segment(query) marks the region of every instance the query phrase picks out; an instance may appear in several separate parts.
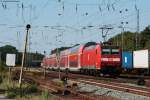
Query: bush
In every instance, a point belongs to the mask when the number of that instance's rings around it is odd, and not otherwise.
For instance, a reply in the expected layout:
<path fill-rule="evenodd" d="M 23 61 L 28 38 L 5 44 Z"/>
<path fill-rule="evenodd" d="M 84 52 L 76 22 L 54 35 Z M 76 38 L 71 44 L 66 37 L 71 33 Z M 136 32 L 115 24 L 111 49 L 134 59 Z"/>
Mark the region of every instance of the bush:
<path fill-rule="evenodd" d="M 48 90 L 46 90 L 42 92 L 41 100 L 49 100 L 49 94 Z"/>
<path fill-rule="evenodd" d="M 5 66 L 4 62 L 0 62 L 0 72 L 6 71 L 5 70 L 6 64 Z"/>
<path fill-rule="evenodd" d="M 7 95 L 7 97 L 11 99 L 16 97 L 18 95 L 14 92 L 8 92 Z"/>
<path fill-rule="evenodd" d="M 7 90 L 6 97 L 11 98 L 15 98 L 20 92 L 20 91 L 17 87 L 7 86 Z"/>
<path fill-rule="evenodd" d="M 36 93 L 38 90 L 36 85 L 29 85 L 29 86 L 23 89 L 25 94 L 27 94 Z"/>
<path fill-rule="evenodd" d="M 30 85 L 28 86 L 22 85 L 22 89 L 21 90 L 18 86 L 14 86 L 8 85 L 7 87 L 7 91 L 6 96 L 9 98 L 13 98 L 17 96 L 26 97 L 28 95 L 30 95 L 34 93 L 37 93 L 38 90 L 36 85 Z"/>
<path fill-rule="evenodd" d="M 3 79 L 1 75 L 0 78 L 0 85 L 3 81 Z"/>

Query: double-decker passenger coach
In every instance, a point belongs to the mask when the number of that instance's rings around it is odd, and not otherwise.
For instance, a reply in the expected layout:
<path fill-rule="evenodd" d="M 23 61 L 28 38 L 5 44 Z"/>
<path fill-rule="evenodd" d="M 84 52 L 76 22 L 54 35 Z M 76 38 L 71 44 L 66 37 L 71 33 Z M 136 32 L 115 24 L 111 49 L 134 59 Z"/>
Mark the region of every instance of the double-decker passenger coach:
<path fill-rule="evenodd" d="M 115 74 L 119 74 L 119 70 L 121 67 L 121 49 L 117 46 L 115 46 L 103 44 L 92 42 L 88 42 L 88 43 L 75 46 L 71 48 L 61 51 L 60 52 L 60 60 L 59 62 L 55 61 L 57 60 L 56 54 L 51 55 L 43 60 L 43 63 L 47 63 L 42 65 L 46 65 L 49 69 L 50 68 L 54 69 L 52 68 L 58 69 L 58 65 L 61 70 L 67 70 L 65 69 L 72 71 L 80 71 L 81 73 L 94 74 L 101 74 L 99 73 L 106 74 L 111 74 L 109 75 Z M 52 59 L 50 60 L 45 60 L 47 59 Z"/>

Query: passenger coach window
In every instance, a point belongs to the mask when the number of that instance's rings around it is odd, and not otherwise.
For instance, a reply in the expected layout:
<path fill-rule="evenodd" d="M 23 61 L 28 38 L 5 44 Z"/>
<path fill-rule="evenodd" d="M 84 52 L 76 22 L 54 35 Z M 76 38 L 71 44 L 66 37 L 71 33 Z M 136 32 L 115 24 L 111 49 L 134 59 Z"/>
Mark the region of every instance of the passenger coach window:
<path fill-rule="evenodd" d="M 112 49 L 111 54 L 119 54 L 119 49 Z"/>
<path fill-rule="evenodd" d="M 110 49 L 102 49 L 102 54 L 110 54 Z"/>
<path fill-rule="evenodd" d="M 91 45 L 93 46 L 86 47 L 85 50 L 91 50 L 95 48 L 97 46 L 95 45 Z"/>

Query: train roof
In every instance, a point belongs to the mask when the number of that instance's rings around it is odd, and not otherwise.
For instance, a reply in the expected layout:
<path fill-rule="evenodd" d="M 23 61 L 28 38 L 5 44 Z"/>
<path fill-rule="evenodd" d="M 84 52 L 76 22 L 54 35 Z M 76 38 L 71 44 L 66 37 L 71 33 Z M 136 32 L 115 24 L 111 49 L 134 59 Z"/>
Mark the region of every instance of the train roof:
<path fill-rule="evenodd" d="M 77 45 L 69 49 L 70 53 L 76 53 L 81 51 L 82 52 L 84 48 L 89 47 L 87 46 L 97 45 L 99 43 L 93 42 L 88 42 L 88 43 Z"/>
<path fill-rule="evenodd" d="M 69 50 L 67 49 L 62 51 L 61 50 L 60 55 L 67 55 L 69 52 Z"/>
<path fill-rule="evenodd" d="M 87 47 L 93 45 L 97 45 L 99 43 L 93 42 L 89 42 L 85 44 L 84 43 L 84 47 Z"/>
<path fill-rule="evenodd" d="M 51 54 L 47 56 L 47 58 L 56 57 L 56 54 Z"/>
<path fill-rule="evenodd" d="M 93 49 L 95 45 L 99 45 L 106 48 L 111 48 L 109 47 L 114 48 L 119 48 L 119 46 L 115 46 L 101 43 L 91 42 L 86 42 L 88 43 L 81 44 L 77 44 L 71 47 L 65 47 L 57 48 L 53 50 L 52 51 L 51 53 L 52 55 L 57 53 L 57 49 L 59 54 L 60 52 L 60 55 L 65 55 L 69 53 L 73 54 L 72 53 L 82 52 L 84 48 L 91 46 L 94 46 L 92 47 Z"/>
<path fill-rule="evenodd" d="M 111 45 L 101 45 L 102 47 L 107 48 L 119 48 L 119 46 Z"/>
<path fill-rule="evenodd" d="M 75 46 L 69 49 L 69 51 L 72 55 L 72 53 L 76 53 L 79 52 L 82 47 L 82 44 Z"/>

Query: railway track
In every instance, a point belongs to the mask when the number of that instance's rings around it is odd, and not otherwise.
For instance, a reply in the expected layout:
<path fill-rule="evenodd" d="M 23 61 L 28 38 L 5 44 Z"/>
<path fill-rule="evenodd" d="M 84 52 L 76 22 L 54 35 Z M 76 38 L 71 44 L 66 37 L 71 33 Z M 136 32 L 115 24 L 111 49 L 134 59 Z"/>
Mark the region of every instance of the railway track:
<path fill-rule="evenodd" d="M 120 83 L 120 81 L 119 80 L 115 81 L 111 81 L 114 79 L 108 80 L 110 79 L 104 80 L 106 79 L 102 80 L 101 78 L 97 77 L 82 75 L 75 74 L 71 74 L 69 73 L 68 77 L 70 78 L 68 79 L 76 80 L 77 83 L 83 83 L 90 84 L 96 86 L 107 88 L 116 90 L 120 91 L 127 92 L 140 95 L 150 97 L 150 88 L 137 87 L 133 86 L 132 86 L 125 84 Z M 48 86 L 50 85 L 46 83 L 50 83 L 47 81 L 42 79 L 42 80 L 37 78 L 33 78 L 33 80 L 39 83 L 41 87 L 46 88 L 50 90 L 54 90 L 56 89 L 52 89 L 48 87 L 55 87 L 53 86 Z M 46 76 L 48 77 L 46 78 L 58 78 L 58 72 L 48 72 Z M 77 94 L 80 96 L 81 95 L 82 99 L 86 97 L 86 98 L 90 98 L 89 97 L 83 96 L 81 94 Z M 72 96 L 77 95 L 76 92 L 72 92 L 74 91 L 70 92 L 74 95 Z M 61 73 L 62 76 L 66 74 L 62 73 Z M 92 99 L 86 99 L 89 100 L 94 100 Z M 148 80 L 149 82 L 149 79 L 145 79 Z M 39 73 L 41 74 L 40 71 Z M 67 90 L 70 91 L 72 90 Z M 124 81 L 126 81 L 125 79 Z M 39 81 L 40 80 L 42 81 Z"/>
<path fill-rule="evenodd" d="M 81 100 L 96 100 L 94 97 L 86 95 L 87 94 L 83 94 L 69 88 L 66 88 L 58 86 L 51 82 L 50 80 L 37 77 L 33 76 L 35 77 L 32 76 L 26 75 L 24 77 L 25 79 L 29 79 L 32 80 L 38 84 L 41 88 L 48 89 L 50 93 L 54 94 L 54 96 L 55 100 L 66 100 L 67 98 L 75 98 L 73 99 L 68 99 L 69 100 L 74 100 L 74 99 L 78 100 L 80 99 Z M 65 91 L 70 93 L 71 95 L 68 97 L 69 96 L 66 97 L 62 96 L 63 91 L 64 93 Z M 57 95 L 59 94 L 56 93 L 61 92 L 61 94 Z"/>
<path fill-rule="evenodd" d="M 115 81 L 111 82 L 113 81 L 101 80 L 97 80 L 97 78 L 86 77 L 86 76 L 81 77 L 81 75 L 76 75 L 72 74 L 74 75 L 69 75 L 70 80 L 71 78 L 76 79 L 77 79 L 77 82 L 89 84 L 96 86 L 104 87 L 107 88 L 121 91 L 126 92 L 127 92 L 140 95 L 145 96 L 146 96 L 150 97 L 150 88 L 137 87 L 124 84 L 120 83 L 122 81 L 116 80 L 118 81 Z"/>
<path fill-rule="evenodd" d="M 136 78 L 130 78 L 132 77 L 128 78 L 127 77 L 119 78 L 121 77 L 117 78 L 112 78 L 106 77 L 102 77 L 96 76 L 98 77 L 85 75 L 75 74 L 69 73 L 68 78 L 73 79 L 81 78 L 84 79 L 91 79 L 104 81 L 115 82 L 121 83 L 119 82 L 124 83 L 129 83 L 137 85 L 138 81 L 138 80 L 137 76 Z M 57 75 L 59 74 L 59 73 L 55 71 L 50 71 L 52 72 L 46 73 L 48 74 L 46 75 L 51 77 L 52 76 L 57 78 L 58 76 Z M 145 78 L 145 85 L 143 86 L 148 87 L 150 87 L 150 77 L 147 76 L 143 78 Z M 60 73 L 62 76 L 65 75 L 63 72 Z M 58 74 L 56 75 L 54 74 Z"/>
<path fill-rule="evenodd" d="M 121 82 L 120 80 L 114 81 L 111 80 L 111 82 L 108 78 L 108 80 L 99 80 L 99 78 L 96 78 L 92 76 L 88 76 L 73 74 L 69 74 L 68 78 L 69 77 L 71 79 L 77 79 L 78 84 L 79 83 L 82 83 L 91 84 L 91 85 L 103 87 L 112 89 L 121 91 L 126 92 L 127 92 L 140 95 L 145 96 L 146 96 L 150 97 L 150 88 L 142 87 L 131 86 L 126 84 L 121 83 Z M 52 74 L 52 77 L 58 77 L 53 74 L 50 73 L 49 72 L 48 77 L 51 77 Z M 62 75 L 64 74 L 62 73 L 61 73 Z M 123 80 L 126 81 L 128 80 Z"/>
<path fill-rule="evenodd" d="M 101 81 L 89 80 L 79 80 L 76 82 L 84 83 L 88 84 L 102 87 L 112 89 L 121 91 L 126 92 L 127 92 L 140 95 L 150 97 L 150 89 L 145 88 L 135 87 L 127 85 L 117 83 L 113 82 L 105 82 L 105 83 Z"/>
<path fill-rule="evenodd" d="M 126 75 L 122 74 L 118 77 L 120 78 L 124 78 L 133 79 L 137 79 L 142 76 L 138 75 Z M 43 72 L 44 69 L 39 67 L 37 68 L 24 68 L 24 71 L 37 72 Z M 14 67 L 11 69 L 16 70 L 20 70 L 20 67 Z M 144 79 L 150 79 L 150 76 L 143 76 Z M 57 73 L 57 71 L 48 71 L 46 72 L 50 72 L 53 73 L 51 72 Z M 82 77 L 86 76 L 85 77 L 88 75 L 82 75 Z M 87 76 L 90 77 L 94 77 L 92 76 Z M 70 73 L 69 73 L 70 75 L 72 74 Z M 73 73 L 72 75 L 74 75 Z M 98 75 L 98 77 L 99 77 L 99 76 Z M 101 78 L 102 78 L 102 77 L 101 76 Z"/>
<path fill-rule="evenodd" d="M 83 79 L 90 79 L 101 80 L 113 82 L 119 82 L 126 83 L 130 83 L 134 85 L 134 84 L 137 85 L 139 80 L 138 76 L 129 75 L 126 77 L 127 76 L 123 76 L 116 78 L 102 77 L 96 76 L 98 77 L 85 75 L 75 74 L 69 73 L 68 79 L 69 78 L 74 78 L 75 79 L 79 77 Z M 43 69 L 41 68 L 35 68 L 37 69 L 33 68 L 29 68 L 24 71 L 30 72 L 37 73 L 41 75 L 43 75 Z M 46 75 L 51 77 L 52 76 L 56 78 L 58 78 L 59 75 L 58 74 L 58 72 L 54 71 L 47 71 L 47 74 Z M 144 86 L 149 88 L 150 86 L 150 76 L 145 76 L 143 77 L 145 82 L 144 85 Z M 62 72 L 60 72 L 61 76 L 66 75 Z M 17 70 L 20 68 L 16 68 Z M 57 75 L 55 75 L 56 73 Z"/>

